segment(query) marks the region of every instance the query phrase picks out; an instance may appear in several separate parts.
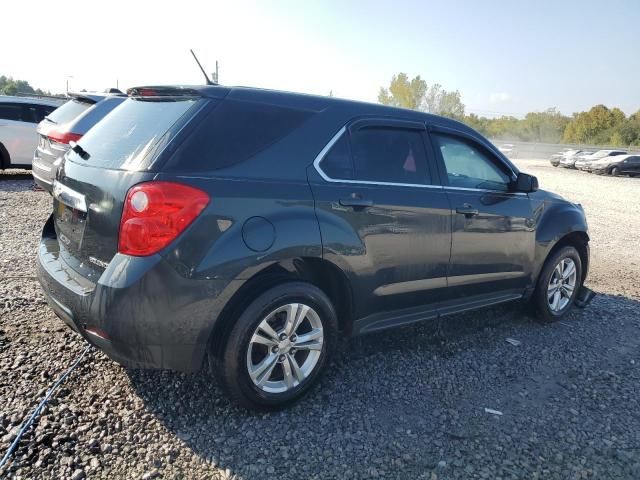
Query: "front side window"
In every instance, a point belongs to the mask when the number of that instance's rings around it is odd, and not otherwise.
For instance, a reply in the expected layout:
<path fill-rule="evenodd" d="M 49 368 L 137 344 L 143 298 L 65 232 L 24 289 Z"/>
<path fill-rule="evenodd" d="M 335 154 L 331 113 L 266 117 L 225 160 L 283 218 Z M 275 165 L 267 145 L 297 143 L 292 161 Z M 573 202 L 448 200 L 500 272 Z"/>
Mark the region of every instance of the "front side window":
<path fill-rule="evenodd" d="M 447 135 L 434 134 L 432 137 L 441 153 L 447 173 L 448 183 L 452 187 L 507 191 L 511 182 L 510 175 L 493 160 L 479 148 L 460 139 Z"/>
<path fill-rule="evenodd" d="M 356 180 L 389 183 L 418 184 L 430 184 L 431 180 L 428 170 L 427 158 L 421 132 L 412 130 L 382 127 L 371 127 L 358 130 L 350 135 L 352 153 L 354 168 L 354 176 Z"/>

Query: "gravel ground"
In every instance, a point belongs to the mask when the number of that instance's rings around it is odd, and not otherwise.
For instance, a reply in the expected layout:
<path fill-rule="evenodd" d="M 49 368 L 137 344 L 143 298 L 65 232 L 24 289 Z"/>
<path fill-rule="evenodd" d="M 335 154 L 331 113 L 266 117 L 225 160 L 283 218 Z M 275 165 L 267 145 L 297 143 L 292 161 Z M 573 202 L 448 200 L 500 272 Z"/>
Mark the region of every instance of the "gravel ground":
<path fill-rule="evenodd" d="M 640 479 L 640 260 L 639 179 L 598 177 L 580 172 L 552 168 L 546 161 L 520 161 L 522 169 L 538 176 L 542 186 L 583 204 L 588 214 L 592 239 L 592 262 L 589 285 L 600 294 L 587 310 L 576 310 L 565 321 L 544 325 L 536 322 L 519 303 L 450 318 L 445 322 L 412 327 L 358 339 L 345 340 L 322 382 L 308 397 L 288 410 L 271 414 L 250 414 L 231 405 L 208 376 L 125 370 L 95 350 L 80 364 L 21 443 L 16 455 L 0 476 L 12 478 L 168 478 L 407 478 L 426 479 L 475 478 Z M 50 210 L 50 201 L 46 193 L 32 191 L 30 178 L 23 173 L 0 174 L 0 453 L 5 451 L 20 425 L 55 379 L 81 353 L 85 344 L 48 310 L 34 276 L 34 260 L 40 229 Z M 521 341 L 517 347 L 505 341 L 507 337 Z M 499 410 L 502 415 L 485 412 L 485 408 Z"/>

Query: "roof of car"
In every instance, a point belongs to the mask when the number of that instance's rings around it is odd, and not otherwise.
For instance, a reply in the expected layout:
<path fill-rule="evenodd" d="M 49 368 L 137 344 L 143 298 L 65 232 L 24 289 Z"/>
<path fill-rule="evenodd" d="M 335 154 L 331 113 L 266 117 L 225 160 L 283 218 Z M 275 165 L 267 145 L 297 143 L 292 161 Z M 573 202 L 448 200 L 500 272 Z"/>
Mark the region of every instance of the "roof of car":
<path fill-rule="evenodd" d="M 435 124 L 454 127 L 470 132 L 476 132 L 463 123 L 449 118 L 420 111 L 384 105 L 377 103 L 359 101 L 319 95 L 241 86 L 225 86 L 216 84 L 214 85 L 179 85 L 143 86 L 131 88 L 127 91 L 130 95 L 147 89 L 151 90 L 155 89 L 164 90 L 169 94 L 179 91 L 195 93 L 201 96 L 211 98 L 225 98 L 241 100 L 274 101 L 281 99 L 286 100 L 288 104 L 299 103 L 301 108 L 311 108 L 319 110 L 335 105 L 339 105 L 356 110 L 360 110 L 359 114 L 399 115 L 409 118 L 424 120 L 426 118 Z"/>
<path fill-rule="evenodd" d="M 59 106 L 67 100 L 64 98 L 57 99 L 49 98 L 45 98 L 34 96 L 35 97 L 19 96 L 10 96 L 0 95 L 0 102 L 9 103 L 19 103 L 38 104 L 50 106 Z"/>

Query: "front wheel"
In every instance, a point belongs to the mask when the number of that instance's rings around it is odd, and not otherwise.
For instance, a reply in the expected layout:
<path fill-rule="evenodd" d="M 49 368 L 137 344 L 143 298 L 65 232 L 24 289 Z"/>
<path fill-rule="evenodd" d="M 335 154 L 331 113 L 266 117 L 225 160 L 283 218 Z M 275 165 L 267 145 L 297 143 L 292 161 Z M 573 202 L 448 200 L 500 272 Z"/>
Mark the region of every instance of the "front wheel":
<path fill-rule="evenodd" d="M 221 359 L 217 364 L 217 376 L 222 386 L 231 398 L 244 407 L 255 410 L 266 410 L 284 407 L 303 396 L 320 376 L 329 358 L 337 338 L 337 318 L 331 301 L 321 290 L 311 284 L 300 282 L 292 282 L 271 288 L 252 301 L 237 320 L 228 337 Z"/>
<path fill-rule="evenodd" d="M 620 175 L 620 171 L 618 167 L 613 167 L 610 172 L 612 176 L 618 176 Z"/>
<path fill-rule="evenodd" d="M 567 246 L 560 249 L 548 258 L 539 276 L 536 288 L 532 300 L 534 306 L 540 318 L 546 321 L 554 321 L 563 317 L 569 312 L 582 285 L 582 265 L 580 256 L 577 250 L 571 246 Z"/>

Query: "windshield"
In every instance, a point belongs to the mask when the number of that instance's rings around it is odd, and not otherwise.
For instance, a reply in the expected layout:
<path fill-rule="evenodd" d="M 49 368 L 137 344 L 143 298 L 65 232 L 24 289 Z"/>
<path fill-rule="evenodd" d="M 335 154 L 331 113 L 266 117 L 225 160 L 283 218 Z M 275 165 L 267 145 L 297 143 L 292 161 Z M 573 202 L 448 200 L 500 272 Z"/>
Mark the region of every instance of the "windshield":
<path fill-rule="evenodd" d="M 198 103 L 199 97 L 167 98 L 158 97 L 153 99 L 129 98 L 107 115 L 98 123 L 78 142 L 80 154 L 72 150 L 68 154 L 68 158 L 75 162 L 103 168 L 130 170 L 142 170 L 148 167 L 153 156 L 149 154 L 155 152 L 161 146 L 165 144 L 162 140 L 168 130 L 184 116 Z"/>

